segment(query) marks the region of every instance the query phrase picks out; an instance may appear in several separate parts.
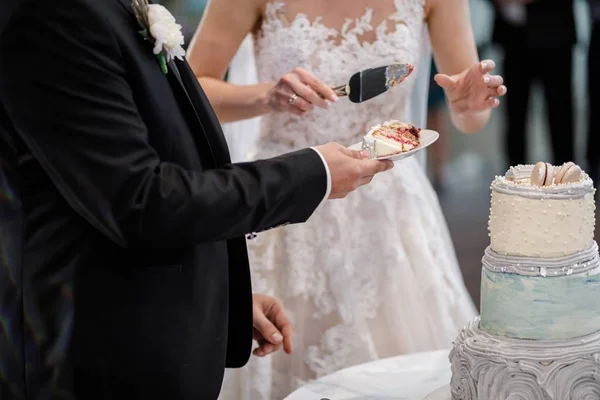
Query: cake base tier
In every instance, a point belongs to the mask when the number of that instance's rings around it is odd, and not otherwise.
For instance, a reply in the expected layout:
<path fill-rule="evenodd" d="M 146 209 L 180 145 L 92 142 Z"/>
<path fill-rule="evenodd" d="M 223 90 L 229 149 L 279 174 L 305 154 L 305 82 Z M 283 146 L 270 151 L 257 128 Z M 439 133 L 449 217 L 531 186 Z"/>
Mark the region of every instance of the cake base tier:
<path fill-rule="evenodd" d="M 453 400 L 583 400 L 600 399 L 600 332 L 582 337 L 566 340 L 524 340 L 492 335 L 479 328 L 479 318 L 475 318 L 463 329 L 456 340 L 450 354 L 450 360 L 452 368 L 451 391 Z"/>

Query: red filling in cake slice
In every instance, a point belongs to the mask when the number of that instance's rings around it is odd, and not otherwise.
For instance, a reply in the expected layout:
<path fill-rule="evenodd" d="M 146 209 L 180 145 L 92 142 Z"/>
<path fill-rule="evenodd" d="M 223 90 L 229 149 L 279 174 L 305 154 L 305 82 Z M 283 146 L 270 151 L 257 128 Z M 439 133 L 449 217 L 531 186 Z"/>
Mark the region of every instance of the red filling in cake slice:
<path fill-rule="evenodd" d="M 377 157 L 384 157 L 409 151 L 419 146 L 421 129 L 416 127 L 412 124 L 403 123 L 399 121 L 390 121 L 375 127 L 369 132 L 367 136 L 375 140 L 375 149 Z"/>

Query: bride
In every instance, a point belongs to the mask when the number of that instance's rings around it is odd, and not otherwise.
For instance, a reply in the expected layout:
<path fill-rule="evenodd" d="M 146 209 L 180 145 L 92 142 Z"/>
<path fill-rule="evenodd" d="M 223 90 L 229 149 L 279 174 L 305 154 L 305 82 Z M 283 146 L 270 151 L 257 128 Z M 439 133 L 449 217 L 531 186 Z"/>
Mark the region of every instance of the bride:
<path fill-rule="evenodd" d="M 289 226 L 248 237 L 254 289 L 281 298 L 295 330 L 293 355 L 257 353 L 245 368 L 227 373 L 221 399 L 280 399 L 306 381 L 355 364 L 406 353 L 448 348 L 462 326 L 477 313 L 464 284 L 439 203 L 420 163 L 414 157 L 401 161 L 388 175 L 375 177 L 371 185 L 354 193 L 344 201 L 325 203 L 305 225 Z M 444 88 L 454 124 L 465 133 L 477 132 L 487 123 L 490 113 L 506 90 L 500 76 L 488 74 L 495 68 L 492 60 L 479 62 L 470 23 L 468 0 L 211 0 L 190 48 L 189 60 L 222 123 L 251 119 L 242 129 L 259 123 L 255 118 L 261 116 L 255 158 L 265 158 L 331 140 L 347 145 L 358 142 L 371 126 L 393 118 L 409 122 L 411 92 L 416 77 L 411 77 L 387 93 L 362 104 L 354 104 L 344 98 L 336 99 L 330 87 L 345 83 L 352 74 L 363 69 L 399 62 L 428 67 L 420 58 L 427 28 L 439 72 L 435 81 Z M 226 83 L 223 78 L 242 41 L 250 33 L 254 35 L 255 65 L 260 83 L 245 85 Z M 241 160 L 248 145 L 241 145 L 233 156 Z M 247 144 L 254 139 L 250 128 Z"/>

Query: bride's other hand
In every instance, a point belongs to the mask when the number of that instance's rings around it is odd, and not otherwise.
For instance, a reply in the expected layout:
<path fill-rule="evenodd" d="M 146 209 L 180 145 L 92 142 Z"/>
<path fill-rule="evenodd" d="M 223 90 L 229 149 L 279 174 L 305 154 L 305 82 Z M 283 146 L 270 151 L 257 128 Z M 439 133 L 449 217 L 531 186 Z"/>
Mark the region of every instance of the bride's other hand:
<path fill-rule="evenodd" d="M 497 107 L 501 101 L 497 98 L 506 95 L 507 89 L 503 84 L 503 78 L 498 75 L 491 75 L 490 73 L 495 67 L 494 61 L 490 60 L 486 60 L 474 64 L 460 73 L 455 75 L 437 74 L 434 79 L 445 90 L 449 107 L 451 111 L 459 115 L 472 112 L 478 112 Z"/>
<path fill-rule="evenodd" d="M 291 112 L 301 116 L 312 110 L 315 106 L 326 109 L 330 107 L 331 103 L 337 101 L 338 98 L 330 87 L 310 72 L 302 68 L 295 68 L 293 71 L 283 76 L 279 80 L 269 91 L 267 95 L 269 107 L 274 111 L 283 112 Z"/>
<path fill-rule="evenodd" d="M 469 8 L 470 0 L 426 0 L 426 15 L 433 53 L 437 68 L 440 73 L 435 78 L 436 82 L 445 89 L 446 96 L 453 124 L 463 133 L 474 133 L 480 131 L 488 122 L 491 115 L 491 110 L 499 104 L 498 98 L 507 93 L 500 76 L 489 74 L 495 68 L 495 62 L 488 60 L 480 62 L 474 35 Z"/>

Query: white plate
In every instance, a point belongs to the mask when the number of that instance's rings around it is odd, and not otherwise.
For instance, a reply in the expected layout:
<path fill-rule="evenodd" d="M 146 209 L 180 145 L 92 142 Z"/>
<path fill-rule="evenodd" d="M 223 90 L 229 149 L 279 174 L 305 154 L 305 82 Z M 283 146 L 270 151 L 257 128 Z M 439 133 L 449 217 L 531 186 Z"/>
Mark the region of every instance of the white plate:
<path fill-rule="evenodd" d="M 449 385 L 445 385 L 426 396 L 424 400 L 452 400 L 450 387 Z"/>
<path fill-rule="evenodd" d="M 434 143 L 439 137 L 439 133 L 435 131 L 431 130 L 423 129 L 420 136 L 420 146 L 416 148 L 406 152 L 389 156 L 375 158 L 378 160 L 384 160 L 399 161 L 405 159 L 414 155 Z M 348 148 L 355 150 L 361 150 L 362 142 L 353 145 Z"/>

